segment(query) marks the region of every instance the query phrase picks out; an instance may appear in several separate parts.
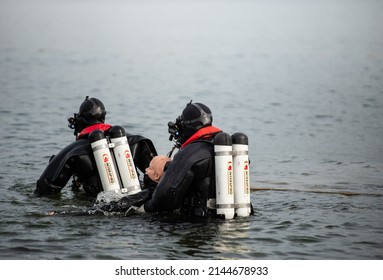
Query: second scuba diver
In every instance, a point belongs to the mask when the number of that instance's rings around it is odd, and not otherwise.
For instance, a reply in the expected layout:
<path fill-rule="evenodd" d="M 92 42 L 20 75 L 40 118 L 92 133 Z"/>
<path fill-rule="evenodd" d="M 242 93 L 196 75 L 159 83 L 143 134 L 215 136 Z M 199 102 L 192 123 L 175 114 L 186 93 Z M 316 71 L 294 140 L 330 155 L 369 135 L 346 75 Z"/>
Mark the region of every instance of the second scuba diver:
<path fill-rule="evenodd" d="M 106 112 L 104 104 L 98 98 L 90 98 L 87 96 L 80 106 L 78 112 L 72 117 L 68 119 L 70 128 L 74 129 L 75 141 L 64 148 L 56 155 L 52 157 L 49 163 L 36 183 L 35 195 L 43 196 L 60 193 L 73 175 L 75 177 L 73 185 L 75 189 L 82 187 L 90 196 L 95 197 L 103 190 L 93 153 L 89 139 L 89 135 L 94 131 L 99 130 L 103 131 L 107 136 L 113 127 L 112 125 L 105 123 L 105 118 Z M 126 133 L 135 166 L 143 173 L 144 173 L 153 157 L 157 155 L 156 150 L 151 140 L 139 135 L 135 135 Z"/>

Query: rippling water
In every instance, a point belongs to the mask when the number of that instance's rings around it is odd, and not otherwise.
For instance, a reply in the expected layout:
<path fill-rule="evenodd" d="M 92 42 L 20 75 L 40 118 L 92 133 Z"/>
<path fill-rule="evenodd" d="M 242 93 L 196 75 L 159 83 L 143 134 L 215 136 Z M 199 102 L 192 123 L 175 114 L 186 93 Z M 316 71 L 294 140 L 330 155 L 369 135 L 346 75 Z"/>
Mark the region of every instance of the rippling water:
<path fill-rule="evenodd" d="M 154 1 L 121 1 L 0 0 L 0 113 L 1 121 L 0 140 L 0 187 L 2 191 L 0 209 L 0 259 L 341 259 L 383 259 L 383 254 L 383 159 L 383 65 L 382 2 L 377 0 L 271 1 L 262 0 Z M 167 134 L 167 122 L 176 118 L 190 99 L 207 104 L 213 111 L 215 125 L 230 133 L 242 131 L 248 134 L 250 141 L 252 200 L 256 214 L 250 218 L 227 221 L 185 221 L 176 216 L 142 214 L 130 215 L 48 216 L 48 211 L 73 211 L 86 209 L 92 202 L 66 188 L 58 198 L 37 198 L 32 195 L 37 180 L 51 156 L 73 140 L 72 131 L 67 128 L 66 118 L 76 112 L 85 95 L 96 96 L 105 102 L 108 122 L 122 125 L 132 132 L 142 134 L 152 139 L 160 153 L 167 153 L 171 147 Z"/>

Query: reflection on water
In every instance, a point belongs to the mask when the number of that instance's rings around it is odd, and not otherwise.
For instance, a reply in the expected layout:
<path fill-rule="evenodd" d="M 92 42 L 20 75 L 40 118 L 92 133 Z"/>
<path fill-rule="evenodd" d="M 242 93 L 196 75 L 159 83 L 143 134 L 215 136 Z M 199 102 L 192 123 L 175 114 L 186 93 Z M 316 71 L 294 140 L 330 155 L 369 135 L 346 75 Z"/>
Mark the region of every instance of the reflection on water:
<path fill-rule="evenodd" d="M 247 243 L 249 239 L 251 239 L 250 233 L 252 232 L 249 220 L 250 218 L 240 219 L 227 222 L 219 224 L 218 230 L 218 234 L 215 239 L 213 245 L 216 250 L 221 253 L 227 259 L 237 259 L 243 256 L 250 254 L 252 250 L 249 247 Z"/>

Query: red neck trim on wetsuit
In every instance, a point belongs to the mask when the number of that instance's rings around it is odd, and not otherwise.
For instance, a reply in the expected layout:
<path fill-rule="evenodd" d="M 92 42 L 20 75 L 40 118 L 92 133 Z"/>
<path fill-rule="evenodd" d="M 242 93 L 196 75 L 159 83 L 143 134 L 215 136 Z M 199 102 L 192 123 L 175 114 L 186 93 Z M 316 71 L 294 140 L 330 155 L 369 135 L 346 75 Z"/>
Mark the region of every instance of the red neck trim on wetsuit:
<path fill-rule="evenodd" d="M 111 128 L 111 125 L 102 123 L 98 123 L 85 128 L 81 131 L 79 135 L 78 135 L 76 140 L 83 138 L 89 135 L 92 131 L 97 130 L 107 131 L 108 130 Z"/>
<path fill-rule="evenodd" d="M 222 130 L 214 126 L 210 126 L 202 128 L 195 133 L 185 142 L 181 145 L 181 149 L 182 148 L 196 140 L 210 138 L 214 136 L 216 134 L 222 131 Z"/>

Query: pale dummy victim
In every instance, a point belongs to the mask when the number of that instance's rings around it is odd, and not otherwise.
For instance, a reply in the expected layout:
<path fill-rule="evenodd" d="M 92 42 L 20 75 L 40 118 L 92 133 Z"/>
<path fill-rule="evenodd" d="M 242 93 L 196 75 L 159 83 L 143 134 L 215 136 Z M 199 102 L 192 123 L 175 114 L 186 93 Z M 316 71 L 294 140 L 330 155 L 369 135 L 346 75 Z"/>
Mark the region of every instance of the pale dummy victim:
<path fill-rule="evenodd" d="M 171 160 L 169 157 L 160 155 L 159 156 L 155 156 L 151 161 L 149 165 L 150 166 L 145 169 L 145 172 L 151 180 L 158 183 L 162 177 L 165 171 L 164 171 L 166 163 L 170 162 Z"/>

